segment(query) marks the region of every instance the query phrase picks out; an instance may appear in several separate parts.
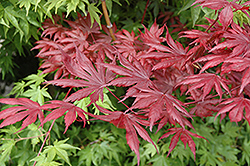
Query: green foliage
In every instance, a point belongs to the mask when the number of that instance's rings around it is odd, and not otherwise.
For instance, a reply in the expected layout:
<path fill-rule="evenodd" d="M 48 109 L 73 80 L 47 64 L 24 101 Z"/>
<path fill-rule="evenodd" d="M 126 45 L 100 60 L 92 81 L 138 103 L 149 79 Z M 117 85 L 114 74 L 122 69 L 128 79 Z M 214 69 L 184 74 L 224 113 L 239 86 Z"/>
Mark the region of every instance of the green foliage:
<path fill-rule="evenodd" d="M 19 82 L 15 83 L 15 85 L 9 95 L 15 95 L 15 97 L 27 97 L 34 101 L 38 102 L 40 104 L 44 104 L 45 98 L 52 99 L 52 98 L 48 92 L 46 91 L 49 89 L 44 86 L 41 88 L 40 84 L 45 81 L 45 78 L 47 74 L 42 74 L 42 71 L 38 71 L 38 73 L 36 74 L 32 74 L 26 77 L 22 80 Z"/>
<path fill-rule="evenodd" d="M 4 79 L 6 74 L 11 73 L 14 78 L 13 68 L 16 67 L 13 61 L 13 56 L 27 55 L 26 50 L 30 50 L 34 44 L 34 40 L 39 40 L 40 33 L 37 33 L 37 29 L 42 27 L 42 22 L 47 18 L 54 19 L 51 17 L 55 14 L 58 14 L 62 16 L 62 12 L 67 12 L 66 17 L 71 17 L 69 14 L 79 12 L 83 13 L 86 15 L 88 10 L 89 14 L 90 13 L 92 25 L 95 19 L 100 25 L 100 16 L 101 12 L 97 7 L 95 3 L 91 3 L 87 0 L 61 0 L 57 1 L 53 0 L 5 0 L 0 3 L 0 55 L 0 72 L 2 76 L 2 79 Z M 117 4 L 120 2 L 116 0 Z"/>

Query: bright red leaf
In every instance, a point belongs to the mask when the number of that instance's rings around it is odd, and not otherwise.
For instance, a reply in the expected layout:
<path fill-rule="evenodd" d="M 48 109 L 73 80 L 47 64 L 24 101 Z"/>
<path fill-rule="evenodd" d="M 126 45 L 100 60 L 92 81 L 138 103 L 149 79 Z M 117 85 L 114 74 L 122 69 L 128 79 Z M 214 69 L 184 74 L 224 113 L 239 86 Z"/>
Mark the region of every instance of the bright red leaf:
<path fill-rule="evenodd" d="M 8 104 L 13 105 L 22 105 L 20 106 L 16 106 L 8 108 L 0 112 L 0 120 L 2 119 L 6 119 L 1 123 L 0 128 L 1 128 L 8 125 L 13 124 L 22 120 L 25 118 L 25 120 L 23 121 L 21 129 L 18 132 L 22 130 L 28 126 L 29 125 L 33 123 L 37 120 L 37 115 L 41 123 L 44 119 L 44 115 L 42 110 L 45 110 L 49 108 L 46 105 L 42 106 L 41 107 L 38 103 L 26 98 L 17 98 L 19 99 L 13 98 L 2 98 L 1 100 L 0 98 L 0 103 Z"/>
<path fill-rule="evenodd" d="M 64 133 L 65 133 L 70 125 L 75 121 L 77 116 L 79 116 L 82 120 L 84 123 L 84 127 L 85 125 L 86 121 L 85 114 L 87 113 L 80 108 L 70 103 L 69 103 L 62 101 L 57 100 L 53 100 L 49 102 L 51 103 L 49 104 L 44 105 L 49 108 L 57 108 L 53 110 L 52 111 L 49 115 L 48 114 L 45 118 L 41 125 L 42 125 L 48 121 L 55 119 L 57 119 L 65 114 L 64 118 L 65 122 L 65 126 L 66 126 Z"/>
<path fill-rule="evenodd" d="M 143 116 L 141 116 L 130 113 L 125 113 L 120 111 L 116 111 L 112 112 L 108 110 L 97 105 L 96 105 L 99 110 L 100 111 L 105 114 L 108 114 L 106 115 L 96 115 L 90 114 L 91 116 L 101 120 L 109 122 L 114 124 L 116 127 L 121 128 L 126 130 L 126 136 L 127 142 L 130 147 L 132 151 L 134 151 L 137 156 L 138 164 L 138 166 L 139 166 L 140 159 L 139 146 L 139 141 L 137 135 L 137 133 L 145 140 L 153 144 L 156 149 L 157 149 L 155 144 L 150 137 L 147 132 L 141 125 L 147 126 L 149 125 L 148 122 L 140 118 Z"/>
<path fill-rule="evenodd" d="M 221 114 L 223 114 L 227 112 L 229 112 L 229 117 L 232 122 L 238 122 L 242 120 L 243 116 L 247 119 L 247 120 L 250 125 L 250 100 L 246 98 L 242 97 L 236 97 L 234 98 L 230 98 L 220 104 L 221 105 L 225 105 L 218 113 L 215 117 L 216 118 Z M 245 116 L 243 112 L 243 111 L 245 110 Z"/>
<path fill-rule="evenodd" d="M 63 62 L 67 69 L 70 73 L 71 74 L 80 78 L 82 79 L 62 79 L 50 81 L 46 82 L 51 84 L 58 85 L 64 87 L 84 87 L 84 88 L 70 95 L 65 101 L 72 101 L 79 100 L 86 97 L 90 95 L 90 98 L 92 102 L 99 100 L 99 96 L 103 101 L 103 89 L 110 81 L 114 79 L 115 75 L 111 72 L 108 70 L 106 71 L 104 67 L 96 63 L 96 68 L 95 68 L 90 60 L 82 53 L 77 49 L 76 48 L 77 51 L 75 60 L 68 56 L 66 53 L 62 52 L 64 57 L 64 58 Z"/>
<path fill-rule="evenodd" d="M 206 140 L 205 138 L 189 131 L 184 128 L 172 128 L 167 130 L 170 131 L 166 133 L 158 140 L 169 137 L 169 135 L 176 134 L 172 137 L 171 142 L 169 148 L 168 155 L 167 155 L 168 157 L 171 152 L 176 146 L 179 141 L 179 137 L 183 143 L 186 149 L 186 145 L 188 142 L 188 146 L 189 146 L 191 150 L 194 155 L 194 159 L 196 158 L 195 151 L 195 144 L 191 136 L 199 138 L 202 138 Z"/>
<path fill-rule="evenodd" d="M 219 95 L 221 99 L 222 97 L 223 92 L 221 86 L 230 94 L 230 91 L 226 83 L 228 81 L 223 78 L 215 74 L 209 73 L 202 73 L 198 75 L 192 75 L 185 78 L 187 79 L 185 79 L 176 85 L 177 86 L 184 84 L 182 85 L 190 85 L 187 92 L 185 93 L 188 93 L 195 89 L 203 88 L 201 89 L 203 90 L 202 99 L 204 100 L 205 97 L 209 94 L 213 87 L 214 87 L 215 90 Z"/>
<path fill-rule="evenodd" d="M 133 104 L 132 108 L 136 108 L 140 109 L 145 108 L 148 113 L 150 125 L 150 130 L 152 130 L 152 128 L 156 121 L 161 120 L 159 124 L 158 129 L 159 130 L 168 122 L 174 125 L 175 125 L 176 122 L 182 126 L 183 127 L 186 125 L 192 128 L 192 126 L 188 120 L 183 117 L 185 116 L 191 118 L 192 118 L 189 113 L 185 110 L 183 103 L 176 99 L 171 95 L 169 94 L 165 94 L 159 91 L 150 89 L 149 88 L 145 89 L 144 89 L 139 88 L 140 92 L 137 93 L 132 96 L 136 98 Z"/>

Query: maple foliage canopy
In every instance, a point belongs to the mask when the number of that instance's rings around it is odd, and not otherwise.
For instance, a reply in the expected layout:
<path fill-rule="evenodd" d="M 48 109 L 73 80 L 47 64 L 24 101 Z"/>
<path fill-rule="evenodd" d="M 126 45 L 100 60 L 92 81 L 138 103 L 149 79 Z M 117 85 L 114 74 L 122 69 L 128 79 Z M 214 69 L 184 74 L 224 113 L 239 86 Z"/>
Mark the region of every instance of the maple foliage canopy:
<path fill-rule="evenodd" d="M 184 145 L 188 144 L 195 157 L 195 144 L 191 137 L 205 138 L 188 130 L 194 129 L 191 122 L 193 117 L 221 116 L 223 119 L 228 112 L 231 121 L 238 122 L 245 119 L 250 123 L 250 31 L 249 25 L 245 24 L 241 26 L 233 22 L 234 12 L 239 10 L 249 16 L 246 12 L 249 8 L 249 2 L 242 4 L 225 0 L 196 0 L 193 5 L 211 8 L 218 12 L 218 19 L 214 20 L 207 18 L 209 25 L 202 25 L 207 30 L 186 30 L 180 33 L 181 37 L 193 40 L 188 46 L 184 47 L 180 42 L 173 40 L 166 25 L 160 28 L 155 21 L 149 30 L 145 27 L 137 36 L 133 31 L 122 30 L 115 33 L 116 38 L 113 42 L 106 27 L 102 29 L 107 33 L 102 33 L 96 21 L 92 26 L 90 16 L 82 16 L 78 12 L 78 18 L 74 21 L 63 20 L 68 23 L 69 27 L 62 27 L 59 23 L 61 17 L 55 16 L 54 22 L 48 19 L 44 23 L 42 37 L 33 49 L 39 49 L 38 57 L 44 60 L 40 67 L 44 73 L 54 73 L 54 79 L 44 83 L 63 87 L 70 87 L 73 92 L 62 101 L 53 100 L 41 105 L 29 99 L 23 98 L 11 99 L 0 99 L 1 103 L 20 106 L 10 107 L 0 112 L 0 119 L 5 120 L 0 124 L 0 128 L 23 120 L 21 130 L 37 120 L 37 115 L 42 127 L 45 122 L 64 116 L 66 126 L 65 131 L 79 117 L 85 126 L 86 120 L 85 115 L 104 121 L 110 122 L 119 128 L 125 129 L 127 142 L 132 151 L 137 155 L 138 165 L 140 160 L 138 135 L 143 139 L 155 145 L 144 127 L 148 127 L 152 131 L 153 127 L 158 125 L 158 131 L 168 124 L 172 127 L 159 139 L 166 138 L 173 134 L 169 148 L 168 155 L 175 147 L 180 138 Z M 126 87 L 126 92 L 121 100 L 110 90 L 109 92 L 127 107 L 127 111 L 116 110 L 112 111 L 97 105 L 96 102 L 104 98 L 103 90 L 115 87 Z M 72 102 L 80 100 L 90 96 L 90 107 L 92 103 L 102 113 L 99 115 L 89 113 L 76 106 Z M 174 93 L 178 90 L 187 96 L 186 101 L 180 101 Z M 135 101 L 129 106 L 122 102 L 130 97 Z M 45 116 L 44 112 L 50 112 Z"/>

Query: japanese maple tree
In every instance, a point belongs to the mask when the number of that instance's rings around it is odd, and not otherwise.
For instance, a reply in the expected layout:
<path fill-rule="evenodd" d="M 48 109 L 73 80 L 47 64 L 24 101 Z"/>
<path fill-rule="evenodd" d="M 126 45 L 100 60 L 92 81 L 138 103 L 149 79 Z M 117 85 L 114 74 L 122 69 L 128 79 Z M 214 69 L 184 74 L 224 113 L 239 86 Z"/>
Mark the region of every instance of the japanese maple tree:
<path fill-rule="evenodd" d="M 39 69 L 44 69 L 42 73 L 54 73 L 54 79 L 43 83 L 59 86 L 63 88 L 70 87 L 69 93 L 63 101 L 52 100 L 42 105 L 25 98 L 15 99 L 0 99 L 0 103 L 18 105 L 7 109 L 0 112 L 0 119 L 6 119 L 0 124 L 0 128 L 23 120 L 22 129 L 39 119 L 41 126 L 48 121 L 64 116 L 66 128 L 65 132 L 74 121 L 80 119 L 85 125 L 87 116 L 114 124 L 118 128 L 125 129 L 127 142 L 132 151 L 137 155 L 138 165 L 140 160 L 138 136 L 156 146 L 144 127 L 149 127 L 150 131 L 157 125 L 157 132 L 167 125 L 171 126 L 160 139 L 166 138 L 173 134 L 169 148 L 168 155 L 176 146 L 179 140 L 188 145 L 195 157 L 195 144 L 191 136 L 206 139 L 188 130 L 194 129 L 190 121 L 196 116 L 203 117 L 212 116 L 224 118 L 228 112 L 231 121 L 238 122 L 245 118 L 250 123 L 250 28 L 248 24 L 239 25 L 233 21 L 234 13 L 240 10 L 248 16 L 250 2 L 242 3 L 236 0 L 231 2 L 224 0 L 196 0 L 193 5 L 207 7 L 217 12 L 217 19 L 213 20 L 207 17 L 208 25 L 199 25 L 206 30 L 187 30 L 180 32 L 180 37 L 189 39 L 190 43 L 185 47 L 180 42 L 173 40 L 167 26 L 159 27 L 155 21 L 149 30 L 145 26 L 137 36 L 133 31 L 131 33 L 126 30 L 117 31 L 114 24 L 112 29 L 115 33 L 116 40 L 113 40 L 107 28 L 103 26 L 103 32 L 96 22 L 92 25 L 90 15 L 84 16 L 78 13 L 78 17 L 74 22 L 63 19 L 70 27 L 62 27 L 59 23 L 61 18 L 56 15 L 53 22 L 49 19 L 44 22 L 42 38 L 33 49 L 39 49 L 38 57 L 44 60 Z M 108 89 L 110 94 L 117 98 L 117 102 L 122 103 L 126 108 L 125 112 L 118 109 L 112 111 L 97 105 L 97 101 L 103 101 L 103 89 Z M 72 103 L 87 97 L 91 97 L 89 106 L 97 108 L 102 114 L 98 115 L 83 110 Z M 123 98 L 118 98 L 112 91 L 114 86 L 127 88 Z M 175 94 L 178 89 L 182 94 L 187 96 L 184 102 L 179 100 Z M 134 99 L 130 106 L 123 102 L 128 98 Z"/>

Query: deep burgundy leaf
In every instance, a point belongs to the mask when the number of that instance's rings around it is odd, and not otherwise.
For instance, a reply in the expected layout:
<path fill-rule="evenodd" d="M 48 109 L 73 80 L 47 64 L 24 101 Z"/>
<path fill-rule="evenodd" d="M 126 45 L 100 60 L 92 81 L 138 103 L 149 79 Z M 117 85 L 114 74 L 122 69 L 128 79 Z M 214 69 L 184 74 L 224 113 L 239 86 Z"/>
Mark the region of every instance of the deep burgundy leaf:
<path fill-rule="evenodd" d="M 249 56 L 250 52 L 250 46 L 249 44 L 250 40 L 250 36 L 245 29 L 243 29 L 238 25 L 237 24 L 232 22 L 232 29 L 228 30 L 230 32 L 226 32 L 222 35 L 227 39 L 225 42 L 219 44 L 211 49 L 210 52 L 212 52 L 212 51 L 226 48 L 229 49 L 229 48 L 233 48 L 233 51 L 231 57 L 238 56 Z"/>
<path fill-rule="evenodd" d="M 120 55 L 121 56 L 118 56 L 120 63 L 125 67 L 118 66 L 118 65 L 103 63 L 102 65 L 106 67 L 110 70 L 119 75 L 122 75 L 126 77 L 121 77 L 116 79 L 112 81 L 109 85 L 124 86 L 130 86 L 134 84 L 135 84 L 140 87 L 146 86 L 152 86 L 152 82 L 150 79 L 151 74 L 152 76 L 151 68 L 152 70 L 151 66 L 146 65 L 144 66 L 140 65 L 142 64 L 134 58 L 133 61 L 133 62 L 128 61 L 127 59 Z"/>

